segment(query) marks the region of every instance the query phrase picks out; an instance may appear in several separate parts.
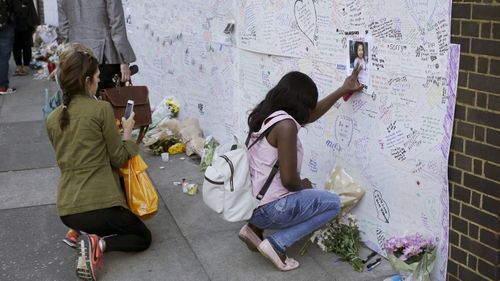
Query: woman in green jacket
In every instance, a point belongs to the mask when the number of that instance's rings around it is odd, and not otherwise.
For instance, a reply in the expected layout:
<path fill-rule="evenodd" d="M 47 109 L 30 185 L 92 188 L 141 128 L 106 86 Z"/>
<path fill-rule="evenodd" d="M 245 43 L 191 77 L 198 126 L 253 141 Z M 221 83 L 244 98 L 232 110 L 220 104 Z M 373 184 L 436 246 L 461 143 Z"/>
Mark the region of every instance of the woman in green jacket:
<path fill-rule="evenodd" d="M 77 276 L 85 280 L 96 280 L 96 268 L 100 262 L 103 251 L 141 251 L 147 249 L 151 242 L 151 233 L 141 220 L 128 209 L 116 170 L 128 160 L 138 153 L 138 146 L 131 140 L 131 133 L 134 125 L 133 112 L 129 119 L 122 118 L 123 138 L 118 133 L 112 108 L 109 103 L 97 100 L 94 96 L 99 82 L 98 60 L 91 53 L 69 47 L 61 57 L 59 78 L 63 95 L 63 104 L 57 108 L 48 116 L 47 123 L 48 135 L 55 151 L 57 162 L 61 172 L 57 196 L 57 209 L 63 223 L 70 228 L 86 233 L 78 242 Z"/>

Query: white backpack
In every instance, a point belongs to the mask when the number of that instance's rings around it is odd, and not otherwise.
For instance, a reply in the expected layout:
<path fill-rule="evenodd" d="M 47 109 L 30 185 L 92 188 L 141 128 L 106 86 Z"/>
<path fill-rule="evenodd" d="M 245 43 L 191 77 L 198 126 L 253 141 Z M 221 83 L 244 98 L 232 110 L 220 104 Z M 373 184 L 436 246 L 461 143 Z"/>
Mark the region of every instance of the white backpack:
<path fill-rule="evenodd" d="M 279 169 L 277 161 L 264 185 L 257 197 L 253 197 L 251 180 L 249 169 L 248 150 L 270 132 L 272 125 L 258 137 L 247 149 L 246 145 L 240 145 L 236 140 L 234 144 L 221 146 L 211 165 L 206 169 L 202 192 L 204 203 L 214 211 L 220 214 L 224 220 L 232 222 L 247 220 L 251 218 L 254 209 L 258 206 L 259 200 L 263 198 L 273 178 Z"/>

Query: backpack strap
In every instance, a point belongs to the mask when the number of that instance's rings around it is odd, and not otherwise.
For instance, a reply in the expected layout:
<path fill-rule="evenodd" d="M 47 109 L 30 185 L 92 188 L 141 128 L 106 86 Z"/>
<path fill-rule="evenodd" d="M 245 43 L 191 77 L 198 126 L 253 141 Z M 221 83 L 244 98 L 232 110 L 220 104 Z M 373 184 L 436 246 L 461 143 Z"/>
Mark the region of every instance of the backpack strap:
<path fill-rule="evenodd" d="M 271 171 L 269 175 L 259 193 L 256 197 L 256 199 L 261 200 L 264 196 L 269 188 L 270 184 L 271 184 L 273 179 L 279 170 L 279 160 L 277 160 L 273 166 Z M 251 135 L 252 132 L 249 132 L 247 139 L 245 143 L 247 145 L 248 149 L 248 150 L 258 142 L 268 135 L 272 129 L 278 122 L 289 118 L 284 118 L 286 119 L 281 119 L 272 124 L 260 134 L 254 142 L 249 146 L 248 145 Z M 278 114 L 272 117 L 273 118 L 285 114 Z"/>

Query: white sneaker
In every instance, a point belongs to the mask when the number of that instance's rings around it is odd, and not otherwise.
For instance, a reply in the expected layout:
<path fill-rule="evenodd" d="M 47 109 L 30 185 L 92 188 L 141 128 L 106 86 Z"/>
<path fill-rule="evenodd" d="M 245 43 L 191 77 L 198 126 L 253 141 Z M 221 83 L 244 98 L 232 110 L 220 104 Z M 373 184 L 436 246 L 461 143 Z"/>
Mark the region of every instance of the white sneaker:
<path fill-rule="evenodd" d="M 5 95 L 12 94 L 16 92 L 16 89 L 15 88 L 1 87 L 0 88 L 0 95 Z"/>

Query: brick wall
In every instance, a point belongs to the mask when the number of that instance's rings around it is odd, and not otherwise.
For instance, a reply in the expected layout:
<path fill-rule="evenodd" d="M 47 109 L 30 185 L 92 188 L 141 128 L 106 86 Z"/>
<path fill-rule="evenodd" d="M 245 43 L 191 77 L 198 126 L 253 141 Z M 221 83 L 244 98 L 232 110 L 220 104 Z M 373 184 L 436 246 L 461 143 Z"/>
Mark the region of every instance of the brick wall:
<path fill-rule="evenodd" d="M 499 280 L 499 233 L 500 189 L 500 0 L 453 0 L 452 15 L 452 42 L 461 45 L 460 69 L 454 129 L 449 162 L 450 219 L 448 281 L 462 280 L 466 281 Z"/>

